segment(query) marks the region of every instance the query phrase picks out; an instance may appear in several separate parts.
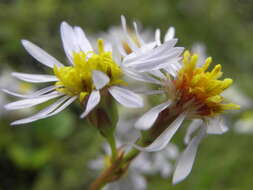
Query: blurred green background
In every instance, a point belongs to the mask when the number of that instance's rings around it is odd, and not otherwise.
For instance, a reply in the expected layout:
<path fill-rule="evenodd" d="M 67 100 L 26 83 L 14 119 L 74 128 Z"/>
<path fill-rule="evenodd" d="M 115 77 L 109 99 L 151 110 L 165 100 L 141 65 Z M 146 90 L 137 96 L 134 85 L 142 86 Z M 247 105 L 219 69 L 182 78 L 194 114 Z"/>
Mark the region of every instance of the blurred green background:
<path fill-rule="evenodd" d="M 213 57 L 215 63 L 223 64 L 224 75 L 233 78 L 240 91 L 253 99 L 253 90 L 252 86 L 253 78 L 253 0 L 247 0 L 130 0 L 126 1 L 106 0 L 0 0 L 0 62 L 1 76 L 5 73 L 6 67 L 16 71 L 34 73 L 47 72 L 46 68 L 41 65 L 28 55 L 20 44 L 20 39 L 25 38 L 39 45 L 64 63 L 65 57 L 60 41 L 59 28 L 61 21 L 66 20 L 71 24 L 83 27 L 87 34 L 92 34 L 107 31 L 110 26 L 120 24 L 120 15 L 124 14 L 130 22 L 137 20 L 141 22 L 144 28 L 154 29 L 161 28 L 164 33 L 169 26 L 175 26 L 180 45 L 190 49 L 194 43 L 201 42 L 206 45 L 207 53 Z M 83 120 L 79 121 L 80 107 L 71 106 L 71 108 L 54 117 L 19 127 L 10 127 L 9 122 L 19 118 L 24 113 L 5 113 L 0 116 L 0 190 L 82 190 L 87 189 L 88 185 L 97 174 L 90 170 L 87 165 L 88 161 L 96 158 L 101 149 L 101 144 L 103 140 L 96 131 Z M 201 144 L 195 165 L 189 178 L 178 185 L 171 187 L 171 179 L 163 179 L 158 176 L 149 177 L 149 190 L 164 190 L 168 189 L 177 190 L 185 189 L 190 190 L 252 190 L 253 186 L 253 134 L 237 134 L 232 130 L 223 136 L 210 136 Z M 229 122 L 231 126 L 244 113 L 238 113 L 231 116 Z M 173 140 L 183 148 L 181 140 L 183 130 Z"/>

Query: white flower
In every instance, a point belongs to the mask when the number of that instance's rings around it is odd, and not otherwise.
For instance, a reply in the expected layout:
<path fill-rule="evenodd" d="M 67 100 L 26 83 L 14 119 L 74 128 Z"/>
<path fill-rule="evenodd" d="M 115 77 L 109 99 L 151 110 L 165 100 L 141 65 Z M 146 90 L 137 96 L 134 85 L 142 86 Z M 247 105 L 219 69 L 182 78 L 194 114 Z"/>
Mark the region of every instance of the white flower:
<path fill-rule="evenodd" d="M 123 58 L 123 65 L 128 68 L 125 73 L 131 77 L 137 80 L 152 83 L 159 83 L 159 81 L 151 77 L 147 73 L 157 76 L 155 77 L 160 77 L 162 73 L 158 69 L 163 69 L 172 73 L 173 73 L 180 68 L 179 62 L 181 58 L 181 54 L 184 48 L 180 47 L 174 47 L 178 40 L 174 38 L 175 29 L 172 27 L 170 27 L 166 34 L 164 39 L 164 43 L 161 43 L 160 36 L 160 30 L 158 29 L 156 30 L 155 39 L 150 39 L 149 42 L 145 42 L 138 30 L 137 23 L 133 22 L 135 34 L 129 32 L 127 27 L 125 18 L 124 16 L 121 17 L 123 32 L 125 39 L 124 43 L 119 43 L 118 48 Z M 142 72 L 142 75 L 138 73 Z M 148 72 L 144 74 L 143 72 Z M 146 60 L 149 59 L 149 61 Z"/>
<path fill-rule="evenodd" d="M 140 96 L 121 86 L 124 85 L 122 63 L 116 63 L 112 56 L 110 45 L 104 45 L 103 40 L 98 40 L 98 53 L 95 53 L 83 30 L 77 26 L 72 27 L 65 22 L 61 23 L 61 36 L 64 49 L 69 62 L 69 66 L 65 66 L 53 57 L 34 44 L 26 40 L 22 40 L 22 44 L 29 54 L 33 56 L 39 62 L 48 67 L 53 69 L 54 75 L 32 74 L 14 72 L 12 75 L 17 78 L 24 81 L 34 83 L 43 83 L 51 82 L 55 83 L 35 92 L 27 95 L 25 95 L 10 91 L 5 89 L 4 91 L 9 94 L 24 99 L 4 105 L 7 110 L 15 110 L 32 107 L 52 99 L 57 99 L 54 103 L 32 116 L 13 122 L 12 125 L 16 125 L 28 123 L 34 121 L 55 115 L 67 107 L 77 99 L 86 105 L 85 111 L 80 117 L 84 117 L 87 115 L 99 104 L 103 90 L 107 89 L 110 95 L 114 97 L 119 103 L 127 107 L 139 107 L 143 106 L 143 102 Z M 140 59 L 136 56 L 135 61 Z M 147 57 L 145 61 L 150 60 Z"/>
<path fill-rule="evenodd" d="M 207 58 L 204 64 L 200 65 L 198 63 L 198 55 L 192 55 L 187 51 L 185 51 L 182 67 L 177 71 L 177 75 L 173 76 L 174 73 L 163 73 L 160 79 L 161 83 L 160 87 L 161 93 L 166 95 L 167 99 L 165 102 L 152 108 L 140 118 L 135 125 L 137 129 L 146 130 L 150 129 L 150 134 L 154 135 L 156 131 L 160 131 L 153 142 L 146 147 L 141 147 L 137 145 L 134 145 L 137 149 L 148 152 L 159 151 L 164 149 L 181 126 L 185 119 L 193 119 L 193 123 L 188 128 L 185 140 L 187 147 L 180 157 L 177 163 L 173 178 L 173 184 L 178 183 L 188 176 L 192 168 L 198 147 L 202 139 L 208 134 L 222 134 L 228 130 L 220 116 L 223 111 L 233 109 L 238 109 L 239 106 L 231 103 L 227 103 L 221 95 L 222 92 L 232 84 L 232 79 L 219 80 L 222 74 L 221 69 L 221 65 L 216 65 L 214 69 L 210 72 L 206 71 L 212 61 L 212 58 Z M 194 133 L 198 134 L 192 137 Z"/>

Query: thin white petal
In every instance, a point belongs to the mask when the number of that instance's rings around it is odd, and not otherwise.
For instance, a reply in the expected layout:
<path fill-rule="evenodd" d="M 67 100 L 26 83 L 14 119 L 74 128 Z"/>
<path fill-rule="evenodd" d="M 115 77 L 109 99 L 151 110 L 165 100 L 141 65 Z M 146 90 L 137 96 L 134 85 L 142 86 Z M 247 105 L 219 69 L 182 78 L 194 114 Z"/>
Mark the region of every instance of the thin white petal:
<path fill-rule="evenodd" d="M 100 97 L 101 99 L 99 91 L 95 91 L 95 90 L 90 94 L 87 104 L 86 109 L 83 114 L 79 117 L 83 118 L 87 116 L 99 103 L 100 101 Z"/>
<path fill-rule="evenodd" d="M 49 92 L 59 87 L 55 86 L 50 86 L 45 88 L 44 88 L 40 90 L 34 92 L 30 94 L 25 95 L 23 94 L 18 93 L 10 91 L 6 89 L 3 89 L 4 92 L 11 95 L 22 98 L 33 98 L 41 95 L 45 95 L 44 94 Z"/>
<path fill-rule="evenodd" d="M 135 22 L 133 22 L 135 32 L 137 39 L 141 46 L 143 46 L 145 43 L 143 39 L 141 37 L 139 33 L 137 23 Z"/>
<path fill-rule="evenodd" d="M 129 69 L 124 69 L 124 73 L 128 76 L 136 80 L 138 80 L 144 82 L 155 84 L 160 84 L 162 83 L 158 80 L 150 76 L 145 73 L 139 73 L 132 71 Z"/>
<path fill-rule="evenodd" d="M 192 134 L 202 125 L 203 121 L 199 119 L 194 119 L 196 120 L 193 120 L 189 126 L 188 126 L 185 137 L 184 138 L 184 143 L 187 144 L 190 142 Z"/>
<path fill-rule="evenodd" d="M 65 96 L 59 99 L 54 103 L 47 107 L 35 114 L 29 117 L 18 120 L 11 123 L 11 125 L 17 125 L 29 123 L 34 121 L 48 117 L 48 114 L 53 111 L 64 102 L 70 97 L 67 96 Z"/>
<path fill-rule="evenodd" d="M 168 65 L 168 63 L 171 59 L 175 59 L 177 57 L 182 53 L 183 49 L 184 48 L 175 48 L 173 49 L 177 50 L 170 54 L 166 54 L 162 56 L 157 57 L 147 60 L 137 62 L 137 60 L 132 67 L 140 72 L 143 72 L 152 70 L 156 69 L 160 69 Z"/>
<path fill-rule="evenodd" d="M 27 108 L 32 107 L 36 105 L 40 104 L 49 100 L 63 95 L 64 94 L 57 93 L 59 92 L 51 92 L 53 93 L 48 93 L 50 94 L 39 96 L 41 97 L 33 98 L 25 99 L 10 103 L 4 106 L 5 108 L 5 109 L 9 110 L 13 110 Z"/>
<path fill-rule="evenodd" d="M 174 135 L 181 125 L 184 120 L 186 116 L 186 113 L 182 113 L 172 122 L 165 131 L 152 142 L 149 146 L 145 147 L 141 147 L 137 145 L 134 144 L 133 146 L 137 149 L 141 151 L 150 152 L 159 151 L 166 147 L 166 146 L 170 141 Z"/>
<path fill-rule="evenodd" d="M 47 117 L 50 117 L 57 114 L 62 111 L 77 99 L 77 96 L 73 96 L 75 97 L 72 97 L 69 99 L 59 107 L 55 110 L 49 114 L 48 115 Z"/>
<path fill-rule="evenodd" d="M 133 53 L 125 57 L 123 61 L 125 63 L 123 64 L 132 65 L 134 61 L 146 60 L 157 57 L 160 55 L 164 55 L 164 53 L 169 51 L 170 52 L 172 47 L 177 43 L 177 39 L 173 39 L 166 42 L 160 46 L 156 48 L 153 46 L 156 45 L 156 41 L 155 43 L 150 43 L 144 46 L 148 46 L 154 47 L 150 49 L 144 53 L 139 54 L 141 55 L 135 56 L 132 55 Z"/>
<path fill-rule="evenodd" d="M 45 65 L 52 68 L 55 66 L 53 65 L 60 66 L 58 67 L 63 66 L 60 62 L 43 50 L 39 47 L 32 43 L 26 40 L 21 40 L 22 44 L 29 54 L 35 58 L 36 60 Z"/>
<path fill-rule="evenodd" d="M 225 124 L 222 118 L 221 117 L 217 117 L 215 118 L 209 119 L 207 122 L 207 133 L 210 134 L 222 134 L 228 131 L 228 127 Z"/>
<path fill-rule="evenodd" d="M 53 76 L 54 75 L 49 75 L 35 74 L 31 74 L 23 73 L 13 72 L 12 75 L 13 76 L 21 80 L 28 82 L 34 83 L 38 83 L 53 82 L 58 81 L 57 77 Z"/>
<path fill-rule="evenodd" d="M 169 27 L 169 28 L 165 35 L 164 42 L 165 42 L 174 38 L 175 36 L 175 28 L 173 27 Z"/>
<path fill-rule="evenodd" d="M 109 83 L 110 79 L 107 75 L 100 71 L 96 70 L 95 69 L 92 73 L 92 76 L 93 82 L 97 90 L 101 89 L 106 85 Z"/>
<path fill-rule="evenodd" d="M 121 87 L 115 86 L 111 87 L 109 89 L 110 94 L 121 104 L 126 107 L 136 108 L 144 106 L 143 105 L 143 100 L 140 96 L 133 92 L 127 89 Z"/>
<path fill-rule="evenodd" d="M 78 42 L 79 46 L 83 52 L 88 53 L 86 52 L 93 51 L 92 47 L 84 32 L 80 27 L 76 26 L 75 25 L 74 30 L 76 35 L 78 39 Z"/>
<path fill-rule="evenodd" d="M 160 32 L 161 34 L 160 29 L 156 29 L 155 34 L 155 39 L 158 46 L 159 46 L 161 45 L 161 41 Z"/>
<path fill-rule="evenodd" d="M 198 147 L 202 139 L 205 137 L 206 133 L 205 128 L 202 128 L 199 132 L 199 134 L 193 138 L 185 150 L 180 157 L 177 163 L 175 171 L 173 177 L 173 184 L 176 184 L 180 182 L 186 178 L 189 174 L 191 172 L 192 168 L 196 155 Z"/>
<path fill-rule="evenodd" d="M 146 130 L 150 128 L 154 123 L 159 115 L 159 113 L 168 107 L 171 103 L 171 101 L 167 101 L 167 102 L 161 104 L 154 107 L 144 114 L 143 116 L 139 118 L 135 124 L 135 127 L 139 129 Z"/>
<path fill-rule="evenodd" d="M 61 37 L 64 49 L 67 56 L 70 62 L 72 63 L 72 56 L 74 52 L 76 52 L 80 51 L 80 49 L 78 45 L 77 46 L 76 37 L 73 28 L 67 23 L 66 22 L 62 22 L 60 28 L 61 33 Z"/>

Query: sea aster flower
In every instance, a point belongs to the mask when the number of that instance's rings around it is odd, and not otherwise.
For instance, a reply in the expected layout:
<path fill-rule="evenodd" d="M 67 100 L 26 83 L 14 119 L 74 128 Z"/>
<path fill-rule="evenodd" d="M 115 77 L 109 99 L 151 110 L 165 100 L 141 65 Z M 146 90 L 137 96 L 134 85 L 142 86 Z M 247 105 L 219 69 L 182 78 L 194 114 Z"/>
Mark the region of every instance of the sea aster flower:
<path fill-rule="evenodd" d="M 135 126 L 139 129 L 146 130 L 151 129 L 145 135 L 148 146 L 142 147 L 134 145 L 137 149 L 150 152 L 163 150 L 170 141 L 173 136 L 180 127 L 185 119 L 192 119 L 193 121 L 189 127 L 185 138 L 185 142 L 188 146 L 179 158 L 173 177 L 173 183 L 177 183 L 184 179 L 191 172 L 198 146 L 203 138 L 208 134 L 221 134 L 227 131 L 227 127 L 225 126 L 220 114 L 227 110 L 235 109 L 239 109 L 239 106 L 232 103 L 227 102 L 221 94 L 226 89 L 232 84 L 232 79 L 227 78 L 223 80 L 218 79 L 222 76 L 221 65 L 216 65 L 212 71 L 207 71 L 212 61 L 210 57 L 206 59 L 204 64 L 197 66 L 198 58 L 197 54 L 191 55 L 187 50 L 184 54 L 182 66 L 177 72 L 175 77 L 170 73 L 162 71 L 163 75 L 160 79 L 161 83 L 160 90 L 167 96 L 167 101 L 153 108 L 146 113 L 136 122 Z M 197 135 L 191 139 L 191 135 L 198 130 L 199 130 Z"/>
<path fill-rule="evenodd" d="M 128 28 L 126 24 L 126 20 L 124 16 L 121 17 L 123 35 L 124 33 L 124 39 L 118 39 L 118 49 L 123 59 L 124 66 L 127 70 L 126 74 L 133 78 L 141 81 L 155 83 L 160 83 L 156 79 L 149 76 L 150 74 L 159 78 L 161 74 L 159 69 L 163 68 L 164 70 L 168 70 L 168 72 L 173 73 L 180 68 L 179 62 L 181 58 L 181 54 L 184 48 L 180 47 L 175 47 L 178 40 L 174 38 L 175 29 L 172 27 L 169 28 L 165 36 L 163 44 L 161 43 L 160 36 L 160 30 L 158 29 L 156 30 L 155 39 L 149 39 L 149 42 L 145 42 L 138 30 L 137 23 L 133 22 L 134 29 L 135 33 L 129 32 Z M 146 63 L 145 58 L 155 57 L 158 59 L 150 59 Z M 139 57 L 138 61 L 132 61 Z M 159 50 L 154 53 L 154 49 Z M 139 55 L 143 55 L 141 59 Z M 150 73 L 149 74 L 143 73 L 144 72 Z M 142 72 L 140 76 L 139 72 Z M 157 62 L 159 59 L 159 63 Z"/>
<path fill-rule="evenodd" d="M 86 105 L 85 111 L 81 116 L 82 118 L 88 115 L 99 103 L 101 98 L 101 94 L 112 96 L 121 104 L 127 107 L 141 107 L 143 104 L 141 97 L 129 90 L 123 87 L 125 84 L 123 77 L 123 62 L 116 63 L 112 56 L 110 45 L 106 45 L 102 40 L 98 40 L 98 52 L 95 52 L 91 46 L 89 41 L 81 28 L 76 26 L 72 27 L 65 22 L 61 23 L 61 37 L 66 55 L 69 61 L 69 65 L 65 66 L 39 47 L 32 43 L 26 40 L 22 40 L 22 44 L 29 54 L 33 56 L 38 61 L 48 67 L 53 69 L 54 75 L 30 74 L 13 72 L 12 75 L 17 78 L 24 81 L 34 83 L 39 83 L 54 82 L 54 84 L 28 95 L 19 94 L 5 89 L 4 91 L 7 93 L 24 99 L 4 105 L 7 110 L 15 110 L 32 107 L 52 99 L 59 98 L 59 99 L 49 106 L 32 116 L 13 122 L 12 125 L 16 125 L 28 123 L 34 121 L 55 115 L 64 109 L 79 98 L 79 102 Z M 146 58 L 144 54 L 136 57 L 132 61 L 137 61 L 147 62 L 151 59 L 159 63 L 159 60 L 153 56 Z"/>

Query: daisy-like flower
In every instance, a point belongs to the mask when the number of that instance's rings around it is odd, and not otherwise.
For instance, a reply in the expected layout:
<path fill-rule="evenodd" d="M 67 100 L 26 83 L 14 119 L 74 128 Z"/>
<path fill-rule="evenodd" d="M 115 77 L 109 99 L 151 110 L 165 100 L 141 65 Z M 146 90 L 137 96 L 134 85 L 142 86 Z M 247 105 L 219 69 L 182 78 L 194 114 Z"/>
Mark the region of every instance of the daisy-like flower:
<path fill-rule="evenodd" d="M 222 75 L 221 69 L 221 65 L 216 65 L 211 71 L 207 71 L 212 61 L 210 57 L 206 59 L 204 64 L 197 66 L 198 58 L 197 54 L 191 55 L 187 50 L 184 54 L 181 68 L 177 71 L 177 75 L 173 77 L 172 73 L 162 72 L 163 75 L 160 79 L 161 83 L 160 90 L 167 96 L 167 101 L 161 104 L 156 106 L 143 115 L 135 124 L 136 128 L 144 130 L 148 130 L 144 137 L 145 144 L 149 145 L 145 147 L 134 145 L 138 150 L 152 152 L 159 151 L 165 148 L 182 124 L 185 119 L 193 119 L 192 123 L 188 128 L 185 138 L 185 142 L 188 146 L 181 155 L 177 163 L 173 178 L 173 183 L 178 183 L 188 176 L 192 168 L 197 150 L 198 147 L 202 139 L 208 134 L 222 134 L 228 130 L 220 116 L 225 110 L 239 109 L 238 105 L 226 101 L 221 93 L 232 84 L 232 79 L 228 78 L 221 80 L 219 79 Z M 198 130 L 197 135 L 191 139 L 191 136 Z"/>
<path fill-rule="evenodd" d="M 143 102 L 140 96 L 129 90 L 124 87 L 125 83 L 123 78 L 123 74 L 126 69 L 122 67 L 125 63 L 118 60 L 114 60 L 111 50 L 110 45 L 104 44 L 103 40 L 97 40 L 98 52 L 95 52 L 91 46 L 83 30 L 79 26 L 72 27 L 65 22 L 63 22 L 60 28 L 62 41 L 65 52 L 69 62 L 69 65 L 65 66 L 53 57 L 34 44 L 26 40 L 22 40 L 22 44 L 31 56 L 44 65 L 52 69 L 54 75 L 31 74 L 14 72 L 12 75 L 17 78 L 24 81 L 34 83 L 43 83 L 52 82 L 54 84 L 30 94 L 26 95 L 21 94 L 4 89 L 5 92 L 9 94 L 24 99 L 4 105 L 7 110 L 15 110 L 32 107 L 50 100 L 58 98 L 54 103 L 32 116 L 13 122 L 12 125 L 24 124 L 55 115 L 64 109 L 76 100 L 86 106 L 84 113 L 81 116 L 82 118 L 88 115 L 99 103 L 102 95 L 102 97 L 106 95 L 114 97 L 119 103 L 127 107 L 141 107 Z M 153 55 L 146 57 L 142 54 L 130 60 L 127 63 L 143 61 L 143 63 L 147 62 L 147 66 L 150 59 L 159 64 L 159 58 L 157 58 Z M 159 53 L 159 48 L 153 52 L 155 53 Z"/>
<path fill-rule="evenodd" d="M 128 29 L 125 17 L 121 15 L 122 28 L 122 32 L 125 36 L 119 39 L 115 36 L 116 41 L 118 42 L 117 45 L 119 52 L 123 58 L 124 65 L 127 69 L 125 73 L 132 78 L 142 81 L 152 83 L 158 83 L 160 82 L 154 78 L 156 77 L 160 77 L 162 73 L 158 70 L 162 68 L 175 75 L 175 71 L 180 68 L 179 60 L 180 62 L 182 51 L 183 53 L 184 48 L 180 47 L 175 47 L 178 40 L 174 38 L 175 33 L 175 29 L 172 27 L 169 28 L 164 38 L 163 44 L 160 39 L 160 30 L 158 29 L 156 30 L 154 39 L 149 39 L 147 43 L 144 39 L 147 36 L 142 36 L 138 30 L 137 22 L 133 22 L 134 32 Z M 146 58 L 150 58 L 148 62 L 144 61 Z M 138 61 L 132 61 L 138 57 Z M 158 59 L 151 59 L 151 57 L 155 57 Z M 151 78 L 150 75 L 156 76 Z M 139 74 L 140 71 L 143 74 Z"/>

